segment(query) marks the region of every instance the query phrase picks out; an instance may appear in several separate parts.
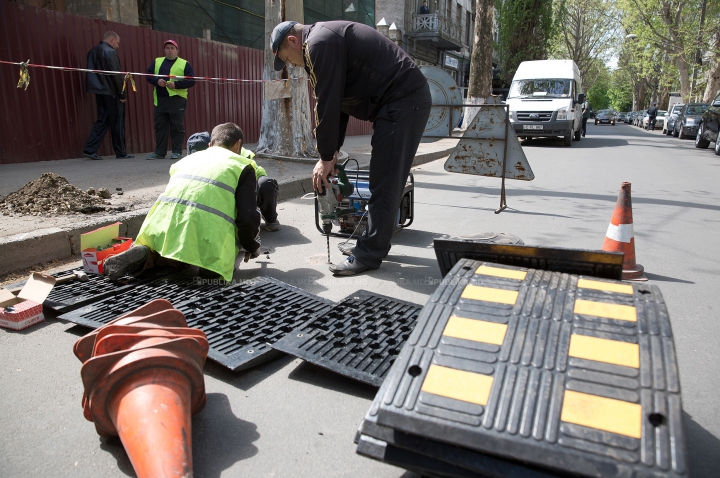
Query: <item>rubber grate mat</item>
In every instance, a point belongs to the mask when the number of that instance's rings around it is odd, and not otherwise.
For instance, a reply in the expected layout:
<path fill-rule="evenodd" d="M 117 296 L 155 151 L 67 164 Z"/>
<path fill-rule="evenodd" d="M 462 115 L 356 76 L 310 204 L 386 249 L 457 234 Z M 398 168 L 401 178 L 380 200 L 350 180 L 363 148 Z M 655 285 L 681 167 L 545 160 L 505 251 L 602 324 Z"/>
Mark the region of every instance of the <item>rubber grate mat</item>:
<path fill-rule="evenodd" d="M 129 289 L 140 283 L 148 281 L 163 275 L 168 275 L 168 272 L 161 273 L 157 272 L 149 278 L 146 272 L 141 279 L 126 275 L 116 282 L 110 281 L 106 276 L 97 274 L 88 274 L 88 282 L 82 282 L 75 280 L 67 283 L 56 285 L 45 300 L 43 306 L 58 312 L 66 312 Z M 51 274 L 57 278 L 65 277 L 76 271 L 83 271 L 82 267 Z"/>
<path fill-rule="evenodd" d="M 434 247 L 440 270 L 443 277 L 447 274 L 460 259 L 472 259 L 519 267 L 539 269 L 571 274 L 587 275 L 601 278 L 621 280 L 622 276 L 622 268 L 623 254 L 600 251 L 520 245 L 497 244 L 467 241 L 463 240 L 434 240 Z"/>
<path fill-rule="evenodd" d="M 342 300 L 330 309 L 289 334 L 273 345 L 274 348 L 356 380 L 379 387 L 403 345 L 408 338 L 414 326 L 421 307 L 417 305 L 361 290 Z"/>
<path fill-rule="evenodd" d="M 208 357 L 234 371 L 252 367 L 281 355 L 270 346 L 291 331 L 310 319 L 314 314 L 324 312 L 332 306 L 332 302 L 311 294 L 272 278 L 262 277 L 237 284 L 198 298 L 178 304 L 176 308 L 184 313 L 189 327 L 198 328 L 205 332 L 211 346 Z"/>
<path fill-rule="evenodd" d="M 386 380 L 388 384 L 377 414 L 377 424 L 409 434 L 436 439 L 451 445 L 519 461 L 543 468 L 586 476 L 687 476 L 679 376 L 669 315 L 659 288 L 643 283 L 626 283 L 539 270 L 526 269 L 462 259 L 448 274 L 422 310 L 417 325 Z"/>
<path fill-rule="evenodd" d="M 412 471 L 422 476 L 459 478 L 464 477 L 506 477 L 529 478 L 550 478 L 558 475 L 530 467 L 514 461 L 447 444 L 430 438 L 408 434 L 377 424 L 377 413 L 390 381 L 385 381 L 379 390 L 356 435 L 355 442 L 358 446 L 356 451 L 360 455 Z M 405 354 L 408 349 L 404 349 L 401 354 Z"/>
<path fill-rule="evenodd" d="M 201 280 L 179 274 L 174 274 L 135 285 L 119 291 L 111 296 L 103 298 L 84 306 L 62 314 L 57 318 L 92 328 L 97 328 L 119 316 L 155 299 L 162 298 L 168 300 L 175 306 L 180 303 L 189 300 L 206 296 L 228 286 L 208 284 Z"/>

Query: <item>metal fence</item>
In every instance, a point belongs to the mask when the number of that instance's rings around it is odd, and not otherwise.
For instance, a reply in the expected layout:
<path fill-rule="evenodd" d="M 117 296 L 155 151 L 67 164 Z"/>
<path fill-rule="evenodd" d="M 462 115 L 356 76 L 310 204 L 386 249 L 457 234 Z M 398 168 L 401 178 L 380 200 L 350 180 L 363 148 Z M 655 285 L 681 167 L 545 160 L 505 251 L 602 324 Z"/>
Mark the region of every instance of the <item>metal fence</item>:
<path fill-rule="evenodd" d="M 262 79 L 263 51 L 219 42 L 181 36 L 118 23 L 77 16 L 0 0 L 0 60 L 60 66 L 86 68 L 86 53 L 99 41 L 105 31 L 113 30 L 121 36 L 121 45 L 118 51 L 123 71 L 145 72 L 155 58 L 162 55 L 163 42 L 170 37 L 179 43 L 181 56 L 190 62 L 198 76 L 250 79 Z M 85 93 L 85 73 L 65 72 L 30 67 L 31 85 L 26 91 L 16 88 L 20 68 L 7 65 L 0 66 L 0 164 L 17 163 L 80 157 L 95 117 L 94 95 Z M 185 124 L 187 133 L 209 130 L 217 124 L 232 121 L 243 127 L 247 142 L 256 142 L 260 134 L 262 87 L 260 83 L 237 84 L 198 82 L 190 91 Z M 129 153 L 144 153 L 154 151 L 153 100 L 152 86 L 142 77 L 136 77 L 137 92 L 130 92 L 126 108 L 126 144 Z M 372 124 L 351 119 L 347 135 L 372 134 Z M 108 134 L 98 154 L 105 155 L 113 154 Z"/>

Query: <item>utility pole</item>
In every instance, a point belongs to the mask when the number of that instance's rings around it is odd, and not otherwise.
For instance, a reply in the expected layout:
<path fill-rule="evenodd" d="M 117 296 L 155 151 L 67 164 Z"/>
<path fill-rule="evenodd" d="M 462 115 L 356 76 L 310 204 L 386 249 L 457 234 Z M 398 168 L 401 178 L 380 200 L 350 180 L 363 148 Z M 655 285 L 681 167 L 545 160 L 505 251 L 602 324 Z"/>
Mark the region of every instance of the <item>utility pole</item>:
<path fill-rule="evenodd" d="M 494 0 L 476 0 L 476 14 L 473 41 L 473 49 L 471 57 L 470 71 L 467 100 L 467 104 L 483 104 L 492 92 L 492 64 L 494 19 Z M 466 129 L 477 114 L 480 108 L 465 108 L 465 113 L 461 129 Z"/>
<path fill-rule="evenodd" d="M 313 136 L 309 100 L 307 76 L 303 67 L 287 67 L 281 72 L 274 72 L 274 56 L 271 50 L 270 36 L 275 26 L 283 21 L 290 20 L 303 23 L 303 0 L 267 0 L 265 12 L 265 50 L 263 80 L 291 79 L 284 83 L 264 83 L 264 97 L 262 109 L 261 130 L 256 153 L 269 155 L 299 157 L 318 157 Z"/>

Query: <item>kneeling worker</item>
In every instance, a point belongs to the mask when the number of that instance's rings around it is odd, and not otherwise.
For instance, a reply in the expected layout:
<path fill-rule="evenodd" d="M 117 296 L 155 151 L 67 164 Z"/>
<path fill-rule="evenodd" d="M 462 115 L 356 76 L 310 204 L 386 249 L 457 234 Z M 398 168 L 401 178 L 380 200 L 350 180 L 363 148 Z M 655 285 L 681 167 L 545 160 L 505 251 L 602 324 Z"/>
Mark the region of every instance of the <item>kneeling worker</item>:
<path fill-rule="evenodd" d="M 241 246 L 245 251 L 245 261 L 260 255 L 259 231 L 260 214 L 256 206 L 256 174 L 254 169 L 239 156 L 243 142 L 243 133 L 236 124 L 226 123 L 213 128 L 209 149 L 184 157 L 170 168 L 170 180 L 165 190 L 150 210 L 143 223 L 134 246 L 127 251 L 107 259 L 104 266 L 105 272 L 111 280 L 116 280 L 126 274 L 150 267 L 160 258 L 198 267 L 217 274 L 227 281 L 232 279 L 236 257 Z"/>
<path fill-rule="evenodd" d="M 253 167 L 256 173 L 257 183 L 257 205 L 265 222 L 264 228 L 268 231 L 273 232 L 281 230 L 277 212 L 277 201 L 279 193 L 279 186 L 276 180 L 268 176 L 264 168 L 260 166 L 254 161 L 255 153 L 241 146 L 239 155 L 241 162 Z M 199 132 L 191 135 L 187 142 L 187 151 L 189 154 L 205 150 L 211 145 L 211 136 L 206 132 Z"/>

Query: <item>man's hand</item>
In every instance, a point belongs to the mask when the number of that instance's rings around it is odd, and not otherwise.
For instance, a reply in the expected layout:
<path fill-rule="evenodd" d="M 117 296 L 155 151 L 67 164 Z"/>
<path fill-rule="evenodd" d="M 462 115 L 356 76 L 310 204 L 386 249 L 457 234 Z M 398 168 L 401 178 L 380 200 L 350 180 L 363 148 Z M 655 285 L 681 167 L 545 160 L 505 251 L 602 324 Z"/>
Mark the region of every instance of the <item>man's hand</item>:
<path fill-rule="evenodd" d="M 121 104 L 122 103 L 126 103 L 127 101 L 127 99 L 120 99 Z"/>
<path fill-rule="evenodd" d="M 175 89 L 175 82 L 167 82 L 166 85 L 167 88 L 171 89 Z"/>
<path fill-rule="evenodd" d="M 332 174 L 335 169 L 335 165 L 337 161 L 337 151 L 336 151 L 331 161 L 323 161 L 321 158 L 316 164 L 312 174 L 313 186 L 316 191 L 321 191 L 325 188 L 329 188 L 329 184 L 327 180 L 328 176 Z"/>
<path fill-rule="evenodd" d="M 257 250 L 251 253 L 251 252 L 246 251 L 245 253 L 244 260 L 243 262 L 247 263 L 249 259 L 253 259 L 258 258 L 261 252 L 260 249 L 261 249 L 259 246 Z"/>
<path fill-rule="evenodd" d="M 163 79 L 159 79 L 158 82 L 158 86 L 162 87 L 166 87 L 167 83 L 167 81 Z"/>

